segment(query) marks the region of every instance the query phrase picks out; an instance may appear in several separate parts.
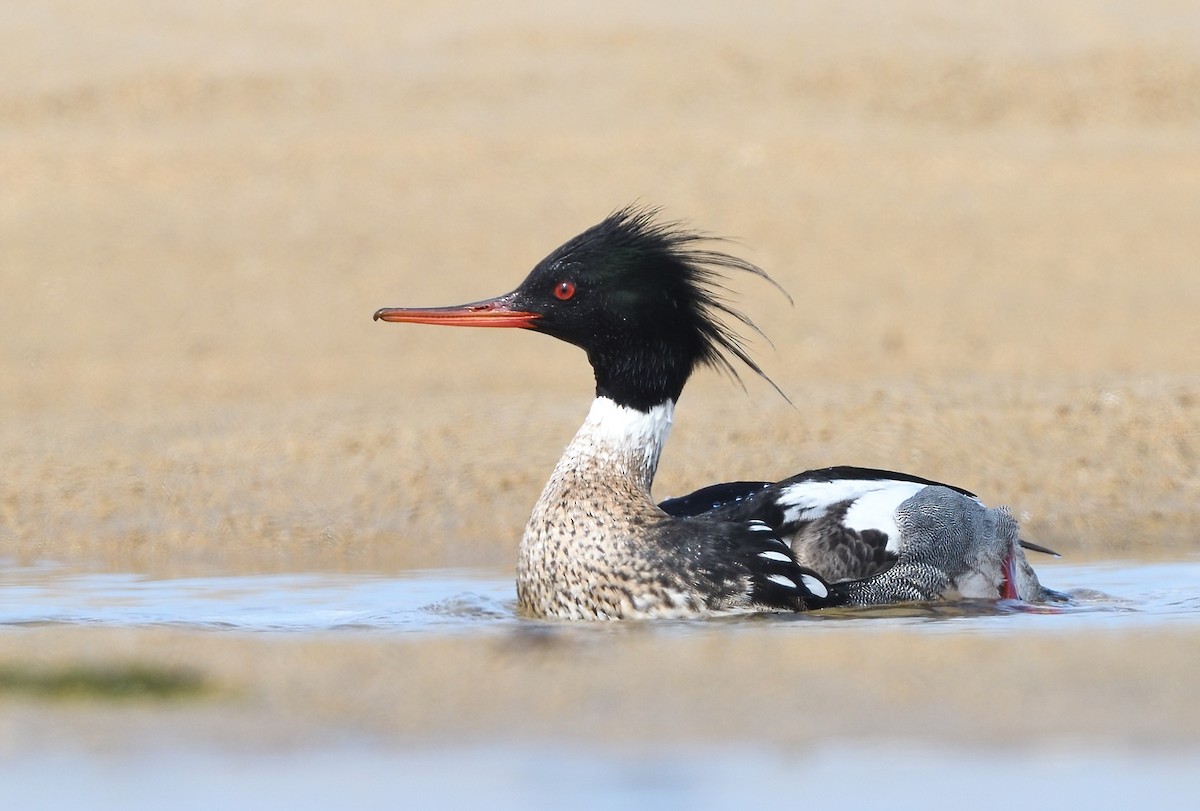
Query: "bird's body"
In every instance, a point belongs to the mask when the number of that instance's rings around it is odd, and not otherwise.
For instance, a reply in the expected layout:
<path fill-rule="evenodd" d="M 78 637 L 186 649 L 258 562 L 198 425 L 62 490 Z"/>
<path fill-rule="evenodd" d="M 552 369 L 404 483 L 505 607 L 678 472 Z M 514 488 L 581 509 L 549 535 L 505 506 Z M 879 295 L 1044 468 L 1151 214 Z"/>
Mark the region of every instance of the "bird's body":
<path fill-rule="evenodd" d="M 849 467 L 837 467 L 808 471 L 780 482 L 731 482 L 661 503 L 664 510 L 676 516 L 692 515 L 732 521 L 760 520 L 772 527 L 789 546 L 799 564 L 813 568 L 830 586 L 835 602 L 852 605 L 868 605 L 956 598 L 993 599 L 998 595 L 1033 602 L 1062 597 L 1041 586 L 1021 547 L 1054 554 L 1019 538 L 1018 525 L 1006 508 L 988 508 L 969 491 L 897 472 Z"/>
<path fill-rule="evenodd" d="M 719 297 L 724 270 L 739 270 L 766 277 L 759 268 L 723 253 L 694 249 L 700 235 L 655 222 L 651 213 L 626 208 L 563 245 L 538 264 L 519 288 L 506 296 L 457 307 L 379 310 L 375 318 L 390 321 L 529 328 L 582 347 L 596 374 L 596 398 L 585 421 L 564 452 L 534 508 L 519 546 L 517 572 L 518 608 L 527 616 L 590 619 L 698 616 L 739 611 L 796 611 L 835 605 L 859 605 L 959 597 L 1043 599 L 1047 596 L 1024 558 L 1015 523 L 1006 510 L 990 510 L 969 492 L 904 474 L 845 467 L 810 471 L 779 483 L 740 482 L 717 485 L 658 505 L 651 496 L 652 482 L 682 388 L 697 365 L 713 365 L 733 373 L 732 358 L 763 374 L 721 316 L 754 327 Z"/>
<path fill-rule="evenodd" d="M 643 412 L 601 396 L 595 400 L 586 420 L 564 452 L 531 515 L 518 551 L 517 586 L 519 609 L 530 615 L 583 619 L 689 616 L 758 608 L 796 610 L 825 602 L 825 586 L 814 573 L 797 567 L 786 544 L 764 522 L 671 516 L 652 501 L 651 486 L 674 410 L 670 401 Z"/>

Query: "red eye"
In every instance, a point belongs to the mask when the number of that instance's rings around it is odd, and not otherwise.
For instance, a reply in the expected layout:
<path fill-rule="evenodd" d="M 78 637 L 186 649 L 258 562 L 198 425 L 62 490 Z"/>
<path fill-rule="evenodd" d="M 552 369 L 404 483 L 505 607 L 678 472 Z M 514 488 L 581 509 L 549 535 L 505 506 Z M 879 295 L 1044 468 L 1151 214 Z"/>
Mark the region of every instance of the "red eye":
<path fill-rule="evenodd" d="M 556 285 L 554 292 L 555 297 L 564 301 L 571 299 L 574 295 L 576 290 L 574 283 L 567 281 L 562 281 Z"/>

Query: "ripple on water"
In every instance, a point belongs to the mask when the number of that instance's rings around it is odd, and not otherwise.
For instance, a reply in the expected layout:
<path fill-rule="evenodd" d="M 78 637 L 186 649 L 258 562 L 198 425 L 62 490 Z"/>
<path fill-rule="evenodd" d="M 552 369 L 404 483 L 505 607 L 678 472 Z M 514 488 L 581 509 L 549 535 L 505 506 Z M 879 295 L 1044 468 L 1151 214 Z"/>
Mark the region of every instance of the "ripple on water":
<path fill-rule="evenodd" d="M 398 576 L 338 573 L 273 574 L 159 579 L 130 573 L 87 573 L 53 565 L 24 567 L 0 564 L 0 626 L 68 625 L 163 626 L 254 632 L 381 631 L 405 633 L 434 632 L 487 632 L 527 624 L 515 615 L 515 590 L 509 573 L 453 570 L 412 571 Z M 664 628 L 690 630 L 744 623 L 765 627 L 835 630 L 913 627 L 933 632 L 1001 632 L 1049 629 L 1110 628 L 1200 622 L 1200 599 L 1193 586 L 1200 581 L 1200 560 L 1171 563 L 1112 562 L 1075 565 L 1059 563 L 1038 567 L 1045 582 L 1072 595 L 1069 605 L 1032 606 L 1013 602 L 972 602 L 829 611 L 794 615 L 744 615 L 711 621 L 663 623 Z"/>

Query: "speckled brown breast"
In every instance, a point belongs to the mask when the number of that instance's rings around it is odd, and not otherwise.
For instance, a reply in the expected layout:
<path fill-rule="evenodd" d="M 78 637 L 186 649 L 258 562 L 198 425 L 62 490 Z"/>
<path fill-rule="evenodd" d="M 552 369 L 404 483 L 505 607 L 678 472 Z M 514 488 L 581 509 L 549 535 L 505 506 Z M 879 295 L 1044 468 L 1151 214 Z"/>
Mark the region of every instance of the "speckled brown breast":
<path fill-rule="evenodd" d="M 520 545 L 517 570 L 518 610 L 527 616 L 575 619 L 600 619 L 694 615 L 705 611 L 704 600 L 689 587 L 686 572 L 670 570 L 652 547 L 651 528 L 668 518 L 651 499 L 650 488 L 663 442 L 670 425 L 670 411 L 623 425 L 628 416 L 610 402 L 598 399 L 586 421 L 567 448 L 532 512 Z"/>

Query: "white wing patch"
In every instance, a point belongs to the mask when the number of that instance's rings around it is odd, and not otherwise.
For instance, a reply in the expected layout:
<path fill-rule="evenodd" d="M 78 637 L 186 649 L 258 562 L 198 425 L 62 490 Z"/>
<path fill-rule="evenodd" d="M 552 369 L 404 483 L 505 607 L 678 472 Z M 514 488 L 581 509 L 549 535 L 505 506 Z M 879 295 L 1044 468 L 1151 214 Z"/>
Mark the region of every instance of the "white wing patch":
<path fill-rule="evenodd" d="M 815 519 L 823 516 L 831 505 L 846 501 L 854 501 L 869 493 L 886 489 L 897 482 L 885 480 L 842 479 L 833 481 L 804 481 L 793 484 L 781 490 L 776 502 L 784 509 L 783 519 L 785 523 L 791 523 L 802 518 Z"/>
<path fill-rule="evenodd" d="M 810 593 L 817 597 L 823 598 L 828 596 L 828 591 L 825 585 L 817 578 L 806 574 L 801 574 L 801 580 L 808 589 Z"/>
<path fill-rule="evenodd" d="M 780 562 L 791 563 L 792 559 L 784 553 L 772 551 L 766 551 L 758 553 L 758 557 L 770 560 L 774 560 Z"/>
<path fill-rule="evenodd" d="M 866 530 L 875 530 L 886 534 L 888 538 L 886 549 L 890 552 L 898 553 L 901 533 L 896 518 L 896 511 L 900 504 L 928 485 L 906 482 L 891 482 L 889 487 L 864 494 L 852 503 L 846 513 L 844 523 L 846 527 L 860 533 Z"/>
<path fill-rule="evenodd" d="M 793 589 L 797 589 L 797 584 L 791 579 L 783 575 L 777 574 L 772 574 L 767 576 L 767 579 L 777 584 Z"/>
<path fill-rule="evenodd" d="M 784 508 L 783 517 L 785 523 L 801 520 L 815 520 L 825 515 L 832 505 L 851 501 L 843 522 L 846 527 L 860 533 L 865 530 L 876 530 L 888 536 L 887 550 L 894 553 L 899 551 L 900 532 L 896 519 L 896 511 L 900 504 L 926 487 L 924 483 L 899 480 L 842 479 L 828 482 L 822 481 L 799 482 L 789 486 L 781 491 L 776 502 Z"/>

